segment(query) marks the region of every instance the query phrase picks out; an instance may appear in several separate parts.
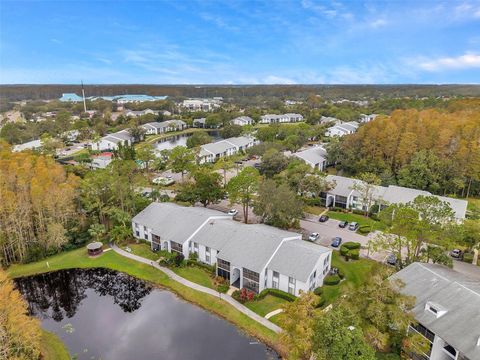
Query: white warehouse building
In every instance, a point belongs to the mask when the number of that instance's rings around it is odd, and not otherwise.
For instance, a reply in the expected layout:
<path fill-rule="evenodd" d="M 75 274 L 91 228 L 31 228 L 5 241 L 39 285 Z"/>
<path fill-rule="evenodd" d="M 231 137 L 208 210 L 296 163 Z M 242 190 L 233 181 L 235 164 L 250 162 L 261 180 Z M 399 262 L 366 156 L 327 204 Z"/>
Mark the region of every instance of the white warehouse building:
<path fill-rule="evenodd" d="M 244 224 L 233 220 L 232 216 L 213 210 L 195 207 L 184 207 L 171 203 L 152 203 L 131 220 L 134 237 L 150 242 L 153 248 L 180 253 L 187 259 L 192 253 L 196 253 L 199 261 L 216 267 L 217 275 L 229 280 L 231 285 L 240 289 L 245 288 L 257 293 L 267 288 L 279 289 L 297 296 L 303 291 L 311 291 L 317 287 L 322 286 L 324 277 L 330 272 L 332 251 L 325 247 L 302 240 L 302 235 L 261 224 Z"/>

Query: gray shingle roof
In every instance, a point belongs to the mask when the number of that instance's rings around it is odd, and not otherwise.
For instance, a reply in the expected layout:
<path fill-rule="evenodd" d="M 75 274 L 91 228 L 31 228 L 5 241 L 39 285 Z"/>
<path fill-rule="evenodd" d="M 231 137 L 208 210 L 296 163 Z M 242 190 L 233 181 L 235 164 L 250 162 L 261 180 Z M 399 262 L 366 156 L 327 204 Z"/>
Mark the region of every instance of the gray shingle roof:
<path fill-rule="evenodd" d="M 327 153 L 326 150 L 320 147 L 315 147 L 310 149 L 309 149 L 295 153 L 293 155 L 301 159 L 302 159 L 311 164 L 317 164 L 321 163 L 326 160 Z"/>
<path fill-rule="evenodd" d="M 230 217 L 224 213 L 217 211 L 208 209 L 192 207 L 184 207 L 171 203 L 158 203 L 154 202 L 134 217 L 132 220 L 134 222 L 152 229 L 155 234 L 159 235 L 163 239 L 172 240 L 179 243 L 185 242 L 209 217 L 216 216 Z"/>
<path fill-rule="evenodd" d="M 303 282 L 307 282 L 310 275 L 320 256 L 325 253 L 332 251 L 325 247 L 302 240 L 291 240 L 283 243 L 267 267 L 284 275 L 292 277 Z"/>
<path fill-rule="evenodd" d="M 233 221 L 216 220 L 212 224 L 208 224 L 201 229 L 191 240 L 213 248 L 220 246 L 217 250 L 219 250 L 218 258 L 228 261 L 233 265 L 241 266 L 253 271 L 260 272 L 266 265 L 284 238 L 301 237 L 299 234 L 278 229 L 273 227 L 260 224 L 244 224 Z"/>
<path fill-rule="evenodd" d="M 468 277 L 444 266 L 436 264 L 413 263 L 392 276 L 391 279 L 400 279 L 405 283 L 405 287 L 400 291 L 408 295 L 416 297 L 416 303 L 413 312 L 417 321 L 439 336 L 470 359 L 480 359 L 480 348 L 477 344 L 480 337 L 480 280 Z M 427 302 L 438 305 L 448 312 L 439 317 L 425 309 Z"/>

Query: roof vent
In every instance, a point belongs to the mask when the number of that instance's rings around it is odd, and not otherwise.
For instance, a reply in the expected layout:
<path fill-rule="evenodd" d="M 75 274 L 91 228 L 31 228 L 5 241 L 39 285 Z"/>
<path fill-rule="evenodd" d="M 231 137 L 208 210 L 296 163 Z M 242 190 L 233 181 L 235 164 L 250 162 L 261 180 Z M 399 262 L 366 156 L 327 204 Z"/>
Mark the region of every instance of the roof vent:
<path fill-rule="evenodd" d="M 210 225 L 214 225 L 214 221 L 213 219 L 210 223 Z"/>
<path fill-rule="evenodd" d="M 437 319 L 446 314 L 447 313 L 447 309 L 438 304 L 430 302 L 427 302 L 425 305 L 425 311 L 428 311 L 434 315 Z"/>

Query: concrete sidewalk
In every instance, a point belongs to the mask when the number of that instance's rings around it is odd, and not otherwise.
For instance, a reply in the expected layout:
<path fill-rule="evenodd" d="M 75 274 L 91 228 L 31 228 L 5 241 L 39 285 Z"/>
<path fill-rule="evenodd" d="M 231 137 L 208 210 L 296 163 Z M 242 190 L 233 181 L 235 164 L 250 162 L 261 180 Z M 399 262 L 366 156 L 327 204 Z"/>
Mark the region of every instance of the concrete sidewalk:
<path fill-rule="evenodd" d="M 275 332 L 279 333 L 283 330 L 276 325 L 252 311 L 234 299 L 229 295 L 221 293 L 190 281 L 178 275 L 168 268 L 160 266 L 159 264 L 153 261 L 134 254 L 129 253 L 121 249 L 114 244 L 110 244 L 110 247 L 118 254 L 130 259 L 152 266 L 165 273 L 170 278 L 190 288 L 213 296 L 221 299 L 227 302 L 238 310 L 257 322 Z"/>

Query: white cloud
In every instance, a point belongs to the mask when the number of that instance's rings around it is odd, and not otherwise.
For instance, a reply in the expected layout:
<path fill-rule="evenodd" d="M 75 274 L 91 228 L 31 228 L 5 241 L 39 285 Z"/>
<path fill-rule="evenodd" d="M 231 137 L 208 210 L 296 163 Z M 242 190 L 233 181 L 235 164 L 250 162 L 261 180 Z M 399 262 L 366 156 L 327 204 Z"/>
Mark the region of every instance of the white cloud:
<path fill-rule="evenodd" d="M 369 26 L 373 28 L 377 28 L 382 27 L 388 24 L 388 23 L 385 19 L 379 18 L 381 19 L 378 19 L 369 23 Z"/>
<path fill-rule="evenodd" d="M 480 54 L 465 53 L 467 54 L 455 57 L 443 57 L 435 59 L 421 61 L 418 65 L 420 68 L 429 71 L 457 70 L 467 69 L 472 68 L 480 68 Z"/>

